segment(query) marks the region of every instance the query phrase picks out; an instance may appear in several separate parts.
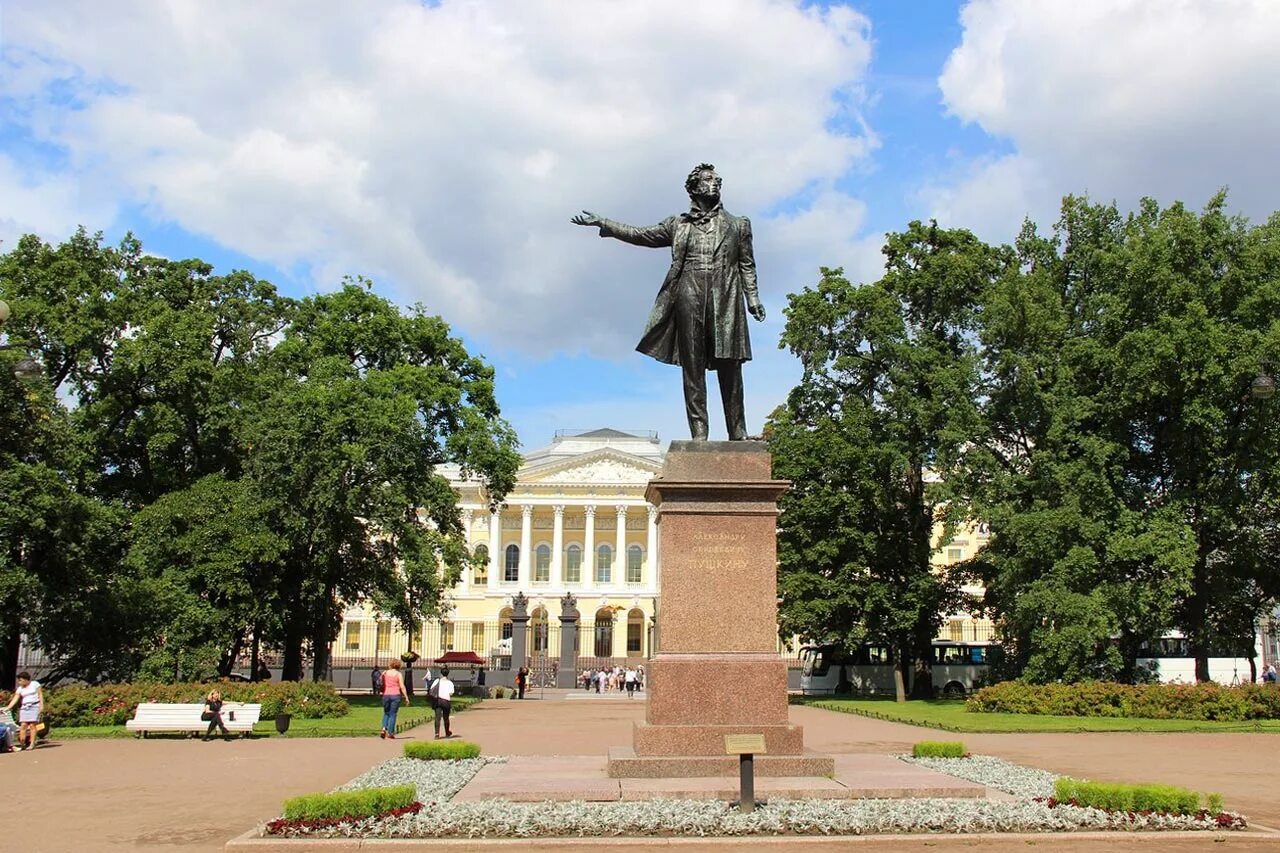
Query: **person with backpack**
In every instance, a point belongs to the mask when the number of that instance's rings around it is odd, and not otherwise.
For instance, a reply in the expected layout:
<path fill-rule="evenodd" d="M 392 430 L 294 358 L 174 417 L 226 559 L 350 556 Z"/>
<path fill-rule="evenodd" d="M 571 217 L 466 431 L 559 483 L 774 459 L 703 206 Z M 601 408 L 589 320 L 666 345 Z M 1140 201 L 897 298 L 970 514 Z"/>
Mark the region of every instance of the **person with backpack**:
<path fill-rule="evenodd" d="M 382 696 L 382 672 L 376 664 L 371 671 L 371 691 L 374 696 Z"/>
<path fill-rule="evenodd" d="M 451 708 L 451 700 L 455 690 L 455 686 L 448 676 L 449 672 L 448 667 L 442 667 L 438 678 L 433 681 L 428 689 L 428 696 L 434 708 L 434 731 L 436 739 L 440 739 L 442 722 L 445 733 L 444 738 L 452 737 L 450 714 Z"/>
<path fill-rule="evenodd" d="M 400 672 L 401 662 L 393 658 L 390 662 L 388 668 L 382 673 L 381 684 L 381 692 L 384 711 L 382 722 L 381 738 L 395 738 L 396 719 L 401 702 L 406 706 L 410 704 L 403 677 Z"/>

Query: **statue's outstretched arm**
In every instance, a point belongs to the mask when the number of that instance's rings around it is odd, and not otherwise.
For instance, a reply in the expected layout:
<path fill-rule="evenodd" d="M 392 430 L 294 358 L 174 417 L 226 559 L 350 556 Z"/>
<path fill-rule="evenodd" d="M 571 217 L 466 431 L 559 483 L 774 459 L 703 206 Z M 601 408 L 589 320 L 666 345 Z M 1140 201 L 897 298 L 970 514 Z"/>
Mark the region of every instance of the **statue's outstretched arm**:
<path fill-rule="evenodd" d="M 628 225 L 601 217 L 589 211 L 584 211 L 571 219 L 574 224 L 599 227 L 600 237 L 612 237 L 636 245 L 651 247 L 668 247 L 672 245 L 674 225 L 672 217 L 653 226 L 641 227 Z"/>

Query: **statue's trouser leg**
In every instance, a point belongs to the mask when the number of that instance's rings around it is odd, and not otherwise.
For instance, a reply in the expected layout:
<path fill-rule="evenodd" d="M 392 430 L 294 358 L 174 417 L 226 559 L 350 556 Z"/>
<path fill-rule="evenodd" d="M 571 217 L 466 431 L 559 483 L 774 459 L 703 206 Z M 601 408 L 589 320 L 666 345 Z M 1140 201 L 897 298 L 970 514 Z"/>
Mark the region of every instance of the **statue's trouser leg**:
<path fill-rule="evenodd" d="M 747 439 L 745 416 L 741 361 L 720 361 L 716 366 L 729 440 L 734 441 Z"/>
<path fill-rule="evenodd" d="M 707 336 L 710 329 L 705 316 L 709 306 L 706 298 L 707 278 L 705 273 L 686 271 L 680 282 L 677 327 L 677 343 L 683 376 L 683 386 L 687 417 L 691 435 L 694 440 L 705 440 L 708 436 L 706 373 L 709 353 L 714 350 L 708 346 Z"/>
<path fill-rule="evenodd" d="M 682 353 L 683 388 L 687 415 L 691 435 L 694 440 L 706 439 L 708 434 L 707 396 L 706 381 L 706 361 L 704 352 L 699 351 L 694 353 Z"/>

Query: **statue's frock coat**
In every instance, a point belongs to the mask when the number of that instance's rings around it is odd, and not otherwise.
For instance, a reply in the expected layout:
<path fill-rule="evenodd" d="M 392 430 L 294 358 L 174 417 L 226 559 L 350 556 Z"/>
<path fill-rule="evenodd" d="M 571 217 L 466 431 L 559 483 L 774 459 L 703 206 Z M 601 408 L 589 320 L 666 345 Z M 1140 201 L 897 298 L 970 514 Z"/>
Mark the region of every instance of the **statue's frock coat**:
<path fill-rule="evenodd" d="M 723 210 L 718 213 L 718 237 L 710 263 L 709 314 L 713 321 L 712 338 L 714 352 L 708 353 L 711 367 L 718 360 L 746 361 L 752 359 L 744 300 L 758 300 L 757 276 L 753 253 L 750 219 L 731 215 Z M 665 363 L 679 364 L 678 328 L 682 320 L 678 312 L 678 296 L 694 226 L 684 214 L 667 218 L 653 227 L 635 227 L 605 219 L 601 226 L 601 236 L 614 238 L 640 246 L 672 248 L 672 262 L 656 298 L 645 330 L 636 350 Z"/>

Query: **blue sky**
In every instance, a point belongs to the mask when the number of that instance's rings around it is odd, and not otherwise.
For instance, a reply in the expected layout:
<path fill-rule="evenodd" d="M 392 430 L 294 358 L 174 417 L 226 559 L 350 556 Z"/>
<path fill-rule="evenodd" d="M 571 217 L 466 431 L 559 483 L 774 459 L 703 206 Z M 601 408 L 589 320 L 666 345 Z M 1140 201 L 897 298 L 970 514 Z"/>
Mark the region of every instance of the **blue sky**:
<path fill-rule="evenodd" d="M 816 282 L 818 266 L 842 266 L 856 279 L 876 277 L 883 233 L 930 216 L 996 241 L 1010 239 L 1025 216 L 1049 228 L 1062 194 L 1082 192 L 1129 207 L 1143 195 L 1200 206 L 1217 187 L 1230 186 L 1233 208 L 1257 219 L 1271 214 L 1280 195 L 1279 4 L 1262 0 L 996 0 L 801 4 L 764 0 L 600 4 L 583 0 L 345 4 L 337 2 L 118 3 L 108 18 L 89 0 L 49 4 L 16 0 L 0 7 L 0 248 L 27 231 L 60 241 L 79 223 L 115 238 L 132 229 L 158 255 L 202 257 L 220 269 L 247 268 L 295 296 L 333 288 L 345 274 L 367 274 L 387 297 L 439 313 L 497 368 L 500 401 L 526 447 L 541 446 L 560 428 L 657 429 L 665 440 L 685 436 L 678 372 L 632 351 L 668 260 L 665 253 L 602 240 L 567 221 L 580 207 L 643 225 L 683 208 L 682 176 L 699 160 L 718 164 L 728 210 L 752 216 L 767 323 L 752 326 L 755 360 L 745 368 L 749 426 L 755 432 L 798 376 L 795 362 L 776 348 L 787 294 Z"/>

